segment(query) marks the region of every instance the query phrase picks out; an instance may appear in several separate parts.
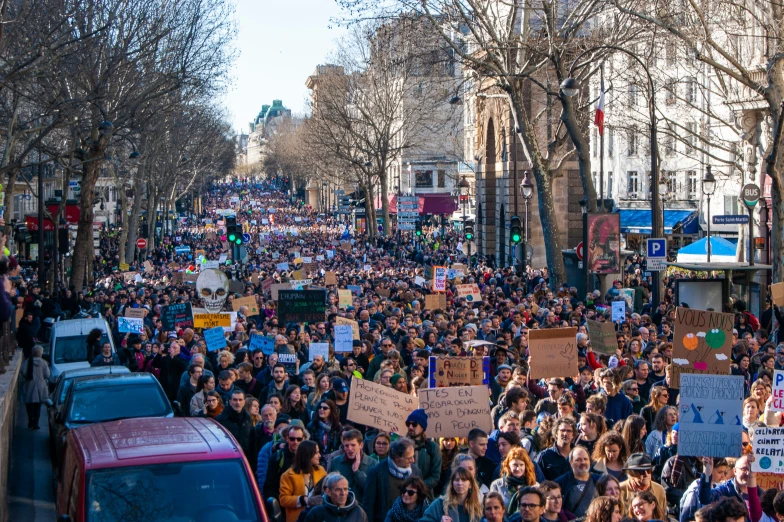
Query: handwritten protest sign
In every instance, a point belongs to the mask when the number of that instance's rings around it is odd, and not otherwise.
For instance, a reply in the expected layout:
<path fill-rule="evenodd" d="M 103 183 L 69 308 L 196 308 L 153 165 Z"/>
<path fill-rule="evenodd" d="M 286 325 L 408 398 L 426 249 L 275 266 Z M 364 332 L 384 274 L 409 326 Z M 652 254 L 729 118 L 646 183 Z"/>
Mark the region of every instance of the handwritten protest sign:
<path fill-rule="evenodd" d="M 530 373 L 532 378 L 537 379 L 545 378 L 574 376 L 578 373 L 576 337 L 577 329 L 573 328 L 558 328 L 539 330 L 529 330 Z"/>
<path fill-rule="evenodd" d="M 129 264 L 125 263 L 119 263 L 119 270 L 123 272 L 127 272 L 129 269 Z"/>
<path fill-rule="evenodd" d="M 287 271 L 289 270 L 289 263 L 287 262 L 281 262 L 283 263 L 278 263 L 276 266 L 276 270 L 280 272 Z"/>
<path fill-rule="evenodd" d="M 353 302 L 353 297 L 351 291 L 346 289 L 339 289 L 338 292 L 339 303 L 339 307 L 344 308 L 349 307 L 347 306 L 352 306 Z"/>
<path fill-rule="evenodd" d="M 467 302 L 477 302 L 482 300 L 481 293 L 477 284 L 460 284 L 456 286 L 457 296 L 461 298 L 465 298 Z"/>
<path fill-rule="evenodd" d="M 232 307 L 234 311 L 238 311 L 243 306 L 247 306 L 249 310 L 249 316 L 259 315 L 259 309 L 257 300 L 254 296 L 242 297 L 244 298 L 234 299 L 232 302 Z"/>
<path fill-rule="evenodd" d="M 352 332 L 352 340 L 360 340 L 360 334 L 358 322 L 347 318 L 339 317 L 335 317 L 335 325 L 347 325 L 351 326 Z M 337 348 L 336 346 L 336 351 L 338 351 Z"/>
<path fill-rule="evenodd" d="M 222 349 L 226 347 L 225 333 L 222 327 L 216 327 L 204 330 L 203 335 L 206 342 L 208 351 L 214 351 Z"/>
<path fill-rule="evenodd" d="M 222 313 L 216 314 L 193 314 L 194 322 L 194 327 L 199 328 L 213 328 L 218 326 L 223 327 L 231 327 L 231 318 L 230 314 Z"/>
<path fill-rule="evenodd" d="M 678 454 L 682 456 L 737 457 L 741 456 L 743 426 L 741 421 L 742 417 L 742 405 L 744 397 L 744 380 L 742 376 L 734 376 L 699 374 L 681 374 L 680 397 Z"/>
<path fill-rule="evenodd" d="M 250 351 L 261 350 L 264 355 L 271 355 L 274 351 L 274 338 L 261 335 L 261 334 L 253 333 L 249 340 L 249 347 Z"/>
<path fill-rule="evenodd" d="M 191 303 L 176 303 L 162 307 L 161 312 L 161 317 L 162 327 L 164 331 L 172 331 L 181 328 L 190 328 L 194 327 L 194 321 Z"/>
<path fill-rule="evenodd" d="M 351 382 L 348 413 L 347 418 L 351 422 L 375 428 L 392 433 L 406 434 L 405 422 L 409 414 L 420 406 L 418 398 L 374 382 L 354 377 Z"/>
<path fill-rule="evenodd" d="M 447 305 L 446 293 L 438 293 L 436 294 L 430 294 L 425 296 L 425 308 L 429 310 L 442 310 L 446 309 Z"/>
<path fill-rule="evenodd" d="M 433 292 L 446 292 L 447 272 L 447 266 L 433 266 Z"/>
<path fill-rule="evenodd" d="M 325 285 L 337 285 L 337 277 L 336 272 L 331 271 L 327 271 L 325 274 Z"/>
<path fill-rule="evenodd" d="M 120 333 L 133 333 L 140 334 L 144 332 L 143 325 L 143 320 L 139 318 L 118 317 L 118 329 Z"/>
<path fill-rule="evenodd" d="M 326 290 L 279 290 L 279 301 L 277 314 L 281 323 L 286 324 L 290 322 L 296 322 L 315 323 L 320 321 L 324 321 L 326 309 Z"/>
<path fill-rule="evenodd" d="M 463 357 L 441 356 L 431 356 L 429 360 L 429 388 L 484 385 L 489 385 L 490 363 L 490 357 Z"/>
<path fill-rule="evenodd" d="M 308 346 L 309 361 L 313 361 L 316 355 L 321 355 L 325 361 L 329 361 L 329 343 L 310 343 L 309 348 Z"/>
<path fill-rule="evenodd" d="M 353 348 L 353 333 L 351 325 L 340 325 L 336 324 L 334 327 L 334 340 L 335 352 L 342 353 L 351 352 Z"/>
<path fill-rule="evenodd" d="M 147 311 L 145 308 L 136 308 L 126 307 L 124 311 L 124 316 L 130 318 L 135 318 L 144 319 Z"/>
<path fill-rule="evenodd" d="M 625 322 L 626 305 L 626 301 L 612 301 L 612 314 L 611 318 L 613 322 Z"/>
<path fill-rule="evenodd" d="M 784 428 L 778 427 L 758 427 L 753 429 L 752 444 L 755 459 L 752 465 L 752 471 L 780 474 L 784 473 Z"/>
<path fill-rule="evenodd" d="M 357 285 L 347 285 L 347 289 L 351 291 L 352 295 L 357 296 L 362 296 L 363 294 L 363 290 L 361 286 Z"/>
<path fill-rule="evenodd" d="M 774 370 L 772 394 L 773 400 L 770 409 L 773 411 L 784 411 L 784 371 L 780 370 Z"/>
<path fill-rule="evenodd" d="M 596 352 L 609 355 L 616 355 L 618 347 L 616 334 L 613 322 L 602 322 L 587 320 L 586 322 L 590 341 L 592 349 Z"/>
<path fill-rule="evenodd" d="M 784 474 L 763 473 L 759 471 L 756 475 L 757 486 L 765 490 L 773 489 L 779 491 L 784 490 Z"/>
<path fill-rule="evenodd" d="M 428 421 L 428 437 L 462 437 L 472 429 L 479 428 L 490 434 L 493 428 L 489 398 L 488 386 L 476 386 L 426 389 L 419 389 L 418 394 L 421 408 L 427 413 Z"/>
<path fill-rule="evenodd" d="M 279 300 L 279 292 L 282 290 L 288 290 L 292 289 L 292 285 L 289 283 L 279 283 L 277 284 L 272 284 L 270 287 L 270 291 L 272 300 L 277 301 Z"/>
<path fill-rule="evenodd" d="M 678 307 L 676 311 L 673 340 L 673 366 L 699 374 L 713 374 L 726 375 L 730 373 L 730 361 L 734 315 L 730 314 Z M 671 386 L 677 388 L 679 384 L 680 371 L 676 374 L 671 376 Z"/>

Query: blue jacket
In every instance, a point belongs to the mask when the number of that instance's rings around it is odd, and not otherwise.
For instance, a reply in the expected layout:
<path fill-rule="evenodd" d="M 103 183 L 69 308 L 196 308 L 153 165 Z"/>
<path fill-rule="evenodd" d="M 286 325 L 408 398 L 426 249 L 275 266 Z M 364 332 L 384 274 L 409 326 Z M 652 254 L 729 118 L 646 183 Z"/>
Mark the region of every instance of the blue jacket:
<path fill-rule="evenodd" d="M 710 476 L 703 473 L 699 481 L 699 500 L 702 505 L 707 505 L 717 501 L 724 497 L 734 497 L 744 503 L 748 508 L 747 498 L 736 488 L 735 477 L 729 480 L 720 484 L 715 487 L 711 488 Z M 758 495 L 761 497 L 764 492 L 760 487 L 757 487 Z M 746 520 L 748 522 L 751 520 L 747 515 Z"/>
<path fill-rule="evenodd" d="M 605 417 L 608 421 L 608 427 L 612 427 L 619 420 L 624 419 L 633 414 L 633 406 L 631 401 L 625 396 L 619 393 L 612 397 L 605 395 L 607 399 L 607 404 L 605 412 Z"/>

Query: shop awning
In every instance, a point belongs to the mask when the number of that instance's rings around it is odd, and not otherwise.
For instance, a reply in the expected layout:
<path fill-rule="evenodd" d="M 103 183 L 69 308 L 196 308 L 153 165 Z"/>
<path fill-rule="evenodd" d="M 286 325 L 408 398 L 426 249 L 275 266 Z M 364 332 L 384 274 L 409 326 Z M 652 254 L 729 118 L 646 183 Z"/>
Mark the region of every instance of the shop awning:
<path fill-rule="evenodd" d="M 621 233 L 650 235 L 652 230 L 651 222 L 652 214 L 651 209 L 619 209 L 620 217 Z M 672 234 L 675 227 L 680 226 L 682 234 L 696 234 L 698 230 L 697 210 L 664 209 L 664 230 L 665 234 Z"/>
<path fill-rule="evenodd" d="M 427 194 L 418 194 L 419 202 L 419 213 L 423 215 L 428 214 L 451 214 L 458 209 L 457 198 L 451 194 L 447 193 L 429 193 Z M 397 195 L 388 195 L 390 214 L 396 214 L 397 204 Z M 376 209 L 381 209 L 381 195 L 376 198 Z"/>

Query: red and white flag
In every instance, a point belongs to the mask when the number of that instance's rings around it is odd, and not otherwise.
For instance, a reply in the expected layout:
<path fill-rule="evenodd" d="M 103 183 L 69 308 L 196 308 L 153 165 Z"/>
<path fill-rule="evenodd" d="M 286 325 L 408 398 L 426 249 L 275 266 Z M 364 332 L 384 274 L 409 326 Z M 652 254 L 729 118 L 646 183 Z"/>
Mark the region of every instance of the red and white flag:
<path fill-rule="evenodd" d="M 604 119 L 605 115 L 604 110 L 604 98 L 605 94 L 604 85 L 602 81 L 599 99 L 594 120 L 594 124 L 598 127 L 598 131 L 601 136 L 604 132 Z"/>

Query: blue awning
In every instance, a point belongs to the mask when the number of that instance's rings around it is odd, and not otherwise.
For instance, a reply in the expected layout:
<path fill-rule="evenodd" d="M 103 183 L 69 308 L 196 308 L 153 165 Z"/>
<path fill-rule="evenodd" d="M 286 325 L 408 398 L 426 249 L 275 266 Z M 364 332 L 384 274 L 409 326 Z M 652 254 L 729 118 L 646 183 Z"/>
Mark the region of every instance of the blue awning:
<path fill-rule="evenodd" d="M 619 209 L 620 219 L 621 233 L 650 235 L 652 228 L 651 221 L 652 213 L 650 209 Z M 674 226 L 682 225 L 682 234 L 696 234 L 698 230 L 697 210 L 672 210 L 664 209 L 664 230 L 665 234 L 672 234 Z"/>

